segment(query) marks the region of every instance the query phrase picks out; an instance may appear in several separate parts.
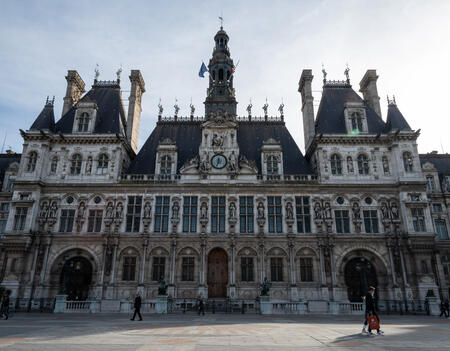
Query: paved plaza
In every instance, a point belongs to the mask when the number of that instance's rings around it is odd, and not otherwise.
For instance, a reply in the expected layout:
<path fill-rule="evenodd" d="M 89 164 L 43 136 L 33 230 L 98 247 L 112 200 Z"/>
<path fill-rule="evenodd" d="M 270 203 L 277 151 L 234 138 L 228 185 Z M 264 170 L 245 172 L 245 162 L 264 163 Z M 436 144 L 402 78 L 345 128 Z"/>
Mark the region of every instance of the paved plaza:
<path fill-rule="evenodd" d="M 8 321 L 0 320 L 0 350 L 40 350 L 47 351 L 86 350 L 113 351 L 117 350 L 156 351 L 209 351 L 238 350 L 260 351 L 275 350 L 279 351 L 340 349 L 361 350 L 450 350 L 450 321 L 429 316 L 383 316 L 383 328 L 386 336 L 361 336 L 361 316 L 270 316 L 230 314 L 211 314 L 201 317 L 192 314 L 182 315 L 144 315 L 144 321 L 130 321 L 129 316 L 122 314 L 92 314 L 78 315 L 32 314 L 18 313 Z"/>

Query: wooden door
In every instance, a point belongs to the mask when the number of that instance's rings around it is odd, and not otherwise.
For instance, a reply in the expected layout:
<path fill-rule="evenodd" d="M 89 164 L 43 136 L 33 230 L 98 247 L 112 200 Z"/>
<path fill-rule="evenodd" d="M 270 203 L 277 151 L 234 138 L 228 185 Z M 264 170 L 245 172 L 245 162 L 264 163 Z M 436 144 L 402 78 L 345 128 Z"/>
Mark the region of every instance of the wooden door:
<path fill-rule="evenodd" d="M 208 297 L 213 298 L 226 297 L 227 293 L 228 273 L 228 260 L 227 253 L 223 249 L 217 248 L 211 251 L 208 257 L 208 277 L 207 281 L 208 285 Z"/>

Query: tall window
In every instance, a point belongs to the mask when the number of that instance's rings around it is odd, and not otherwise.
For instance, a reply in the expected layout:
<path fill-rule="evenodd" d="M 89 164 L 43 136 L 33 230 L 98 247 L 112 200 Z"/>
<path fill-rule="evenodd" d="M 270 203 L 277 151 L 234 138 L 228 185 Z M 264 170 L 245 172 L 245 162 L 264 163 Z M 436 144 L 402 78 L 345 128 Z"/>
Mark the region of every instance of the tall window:
<path fill-rule="evenodd" d="M 414 231 L 417 232 L 424 232 L 425 230 L 425 221 L 424 212 L 422 208 L 412 208 L 411 211 L 413 222 Z"/>
<path fill-rule="evenodd" d="M 126 221 L 126 232 L 139 232 L 140 226 L 141 215 L 142 201 L 142 196 L 128 196 L 127 216 Z"/>
<path fill-rule="evenodd" d="M 241 196 L 239 199 L 240 222 L 240 233 L 254 233 L 254 204 L 252 196 Z"/>
<path fill-rule="evenodd" d="M 155 281 L 159 281 L 161 278 L 165 276 L 165 257 L 154 257 L 153 260 L 153 265 L 152 280 Z"/>
<path fill-rule="evenodd" d="M 123 264 L 122 280 L 127 281 L 134 281 L 135 279 L 136 265 L 136 257 L 124 257 Z"/>
<path fill-rule="evenodd" d="M 435 213 L 441 213 L 442 211 L 442 205 L 439 203 L 433 203 L 432 206 L 432 211 Z"/>
<path fill-rule="evenodd" d="M 368 157 L 364 154 L 360 154 L 357 159 L 358 163 L 358 170 L 359 174 L 366 175 L 370 174 L 369 173 L 369 162 Z"/>
<path fill-rule="evenodd" d="M 342 175 L 342 164 L 341 157 L 337 154 L 333 154 L 331 157 L 331 162 L 330 160 L 331 166 L 331 171 L 333 175 Z"/>
<path fill-rule="evenodd" d="M 387 175 L 390 173 L 389 165 L 389 161 L 387 157 L 388 156 L 383 156 L 382 159 L 383 172 L 386 176 Z"/>
<path fill-rule="evenodd" d="M 109 159 L 107 155 L 105 154 L 101 154 L 99 157 L 97 167 L 96 174 L 100 175 L 107 174 L 108 172 L 108 167 Z"/>
<path fill-rule="evenodd" d="M 427 274 L 429 273 L 428 269 L 428 265 L 426 260 L 422 260 L 421 262 L 421 266 L 422 274 Z"/>
<path fill-rule="evenodd" d="M 366 233 L 378 233 L 378 223 L 377 210 L 364 210 L 363 213 L 365 229 Z"/>
<path fill-rule="evenodd" d="M 241 257 L 241 280 L 244 281 L 250 282 L 254 281 L 254 272 L 253 257 Z"/>
<path fill-rule="evenodd" d="M 71 167 L 70 171 L 71 175 L 79 175 L 81 172 L 82 162 L 82 158 L 80 154 L 74 154 L 72 157 L 71 163 Z"/>
<path fill-rule="evenodd" d="M 72 232 L 75 214 L 75 210 L 71 209 L 62 209 L 61 212 L 60 223 L 60 227 L 59 231 L 62 232 Z"/>
<path fill-rule="evenodd" d="M 450 176 L 445 176 L 445 188 L 447 192 L 450 192 Z"/>
<path fill-rule="evenodd" d="M 271 269 L 271 281 L 278 282 L 284 281 L 283 280 L 283 258 L 279 257 L 273 257 L 270 259 Z"/>
<path fill-rule="evenodd" d="M 197 230 L 197 218 L 198 204 L 198 200 L 197 196 L 185 196 L 183 201 L 183 232 L 188 232 L 195 233 Z"/>
<path fill-rule="evenodd" d="M 59 157 L 54 156 L 51 161 L 50 168 L 50 172 L 51 174 L 55 174 L 57 172 L 58 158 Z"/>
<path fill-rule="evenodd" d="M 267 165 L 267 174 L 270 175 L 278 175 L 279 172 L 278 167 L 278 160 L 277 156 L 273 155 L 269 155 L 267 158 L 266 167 Z"/>
<path fill-rule="evenodd" d="M 363 131 L 363 127 L 362 118 L 360 114 L 356 112 L 353 112 L 351 116 L 351 120 L 352 130 L 355 131 L 355 130 L 361 132 Z"/>
<path fill-rule="evenodd" d="M 272 233 L 281 233 L 282 231 L 282 214 L 281 197 L 279 196 L 269 196 L 268 199 L 268 214 L 269 232 Z"/>
<path fill-rule="evenodd" d="M 300 280 L 303 282 L 312 282 L 313 280 L 313 262 L 312 258 L 308 257 L 301 257 L 300 260 Z"/>
<path fill-rule="evenodd" d="M 435 186 L 434 177 L 430 175 L 428 175 L 427 177 L 426 175 L 427 185 L 427 191 L 431 191 L 429 192 L 435 191 Z"/>
<path fill-rule="evenodd" d="M 15 213 L 14 220 L 14 224 L 13 229 L 16 230 L 22 230 L 24 229 L 27 215 L 28 209 L 27 207 L 17 207 Z"/>
<path fill-rule="evenodd" d="M 3 219 L 0 219 L 0 234 L 3 234 L 5 232 L 6 224 L 7 221 Z"/>
<path fill-rule="evenodd" d="M 155 224 L 154 231 L 157 232 L 168 232 L 169 209 L 170 197 L 168 196 L 157 196 L 156 198 L 155 217 Z"/>
<path fill-rule="evenodd" d="M 311 233 L 311 219 L 310 210 L 309 197 L 295 197 L 296 207 L 297 229 L 297 233 Z"/>
<path fill-rule="evenodd" d="M 195 258 L 193 257 L 183 257 L 182 260 L 182 281 L 194 281 Z"/>
<path fill-rule="evenodd" d="M 412 154 L 409 152 L 404 152 L 403 155 L 403 160 L 404 168 L 406 172 L 412 172 L 413 170 L 413 161 Z"/>
<path fill-rule="evenodd" d="M 225 231 L 225 196 L 213 196 L 212 199 L 211 225 L 211 231 L 215 233 L 221 232 L 220 233 L 226 232 Z"/>
<path fill-rule="evenodd" d="M 348 233 L 350 232 L 349 223 L 349 214 L 348 210 L 335 210 L 335 219 L 336 229 L 337 233 Z"/>
<path fill-rule="evenodd" d="M 34 172 L 34 171 L 36 167 L 37 157 L 37 153 L 33 151 L 29 154 L 26 167 L 26 171 L 29 172 Z"/>
<path fill-rule="evenodd" d="M 89 211 L 88 222 L 88 232 L 99 232 L 101 231 L 103 212 L 103 210 L 91 210 Z"/>
<path fill-rule="evenodd" d="M 87 132 L 89 128 L 89 124 L 90 118 L 88 113 L 84 112 L 85 113 L 82 113 L 78 120 L 78 132 Z"/>
<path fill-rule="evenodd" d="M 450 275 L 450 252 L 447 252 L 446 255 L 441 256 L 441 260 L 445 276 L 446 275 Z"/>
<path fill-rule="evenodd" d="M 171 156 L 167 155 L 163 155 L 165 156 L 162 156 L 160 166 L 160 174 L 163 175 L 170 175 L 172 170 L 172 160 Z"/>
<path fill-rule="evenodd" d="M 445 220 L 441 219 L 436 219 L 434 220 L 435 224 L 436 232 L 439 239 L 446 240 L 444 239 L 449 239 Z"/>

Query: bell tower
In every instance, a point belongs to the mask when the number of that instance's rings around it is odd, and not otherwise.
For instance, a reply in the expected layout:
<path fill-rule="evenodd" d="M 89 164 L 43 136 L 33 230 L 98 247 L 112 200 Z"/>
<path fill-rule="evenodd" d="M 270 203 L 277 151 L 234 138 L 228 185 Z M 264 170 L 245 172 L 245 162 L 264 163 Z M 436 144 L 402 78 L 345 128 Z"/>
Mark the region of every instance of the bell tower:
<path fill-rule="evenodd" d="M 235 67 L 231 58 L 228 46 L 229 37 L 228 36 L 221 26 L 214 38 L 215 44 L 212 57 L 209 62 L 208 68 L 209 72 L 209 86 L 207 90 L 207 96 L 205 102 L 205 116 L 207 120 L 211 117 L 211 113 L 216 113 L 219 111 L 227 112 L 228 116 L 235 118 L 236 114 L 236 109 L 237 103 L 235 97 L 235 92 L 233 86 L 233 75 Z"/>

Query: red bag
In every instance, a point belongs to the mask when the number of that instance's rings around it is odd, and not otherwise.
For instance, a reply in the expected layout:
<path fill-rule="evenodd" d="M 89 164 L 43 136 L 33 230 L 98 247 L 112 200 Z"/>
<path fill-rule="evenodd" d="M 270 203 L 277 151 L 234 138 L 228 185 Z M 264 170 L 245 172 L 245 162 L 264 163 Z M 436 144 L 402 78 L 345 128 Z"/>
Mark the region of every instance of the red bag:
<path fill-rule="evenodd" d="M 367 318 L 370 330 L 377 330 L 381 327 L 379 325 L 378 318 L 376 316 L 372 315 L 368 316 Z"/>

